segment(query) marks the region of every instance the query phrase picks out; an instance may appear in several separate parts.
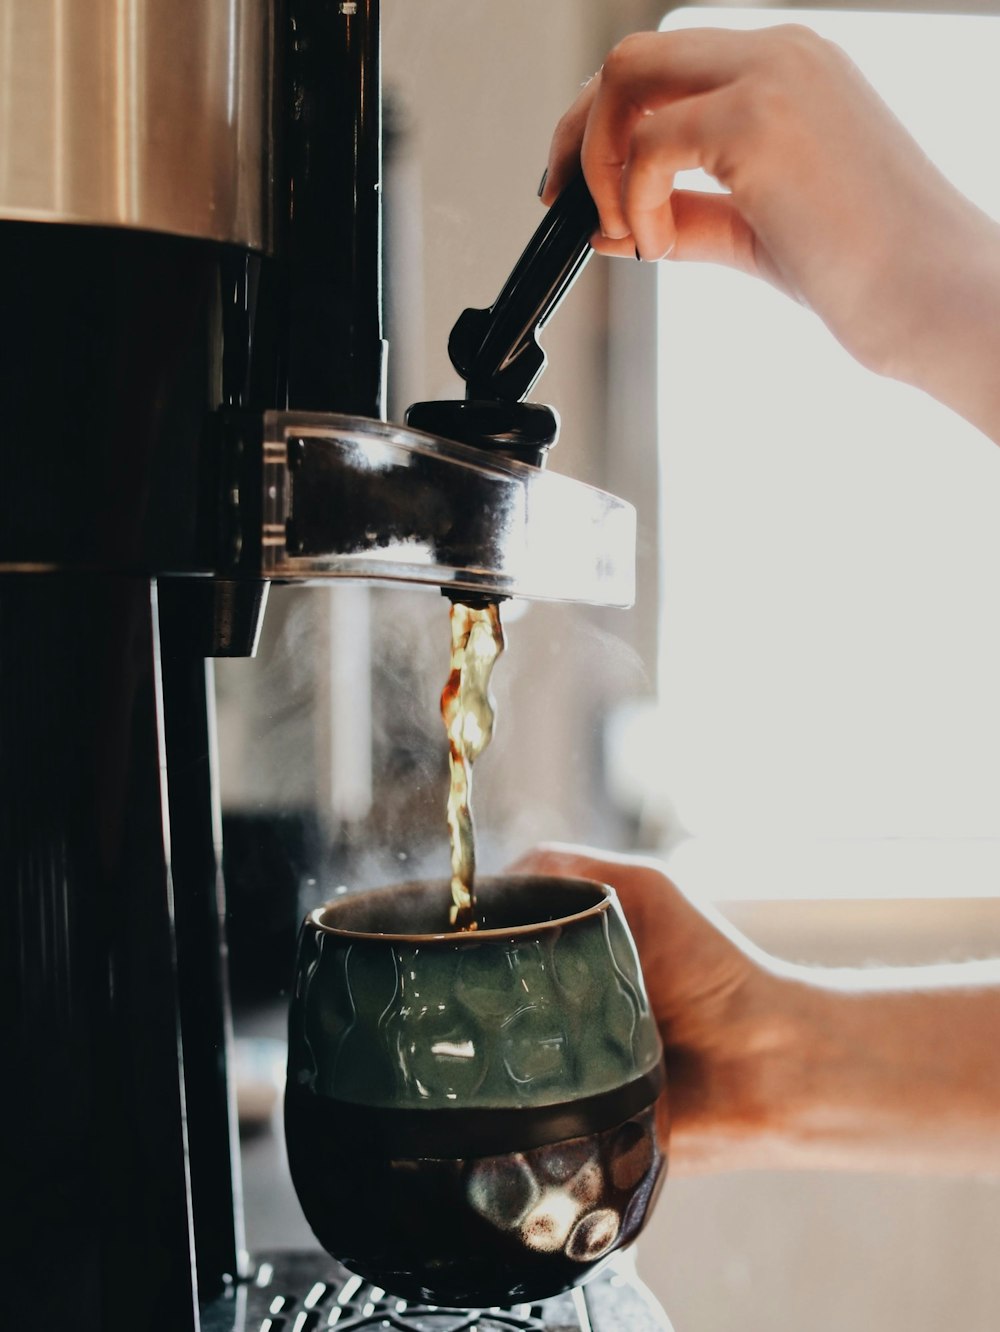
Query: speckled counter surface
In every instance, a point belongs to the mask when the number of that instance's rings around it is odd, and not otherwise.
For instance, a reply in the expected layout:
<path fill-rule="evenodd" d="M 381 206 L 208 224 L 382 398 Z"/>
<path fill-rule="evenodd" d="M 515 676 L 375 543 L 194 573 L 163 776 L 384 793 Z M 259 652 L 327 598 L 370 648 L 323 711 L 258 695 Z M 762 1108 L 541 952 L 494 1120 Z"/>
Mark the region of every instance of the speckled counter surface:
<path fill-rule="evenodd" d="M 341 1332 L 359 1332 L 363 1329 L 385 1329 L 389 1332 L 671 1332 L 670 1323 L 648 1296 L 625 1276 L 615 1273 L 598 1278 L 579 1290 L 535 1305 L 475 1312 L 418 1306 L 397 1300 L 351 1274 L 327 1256 L 315 1251 L 289 1251 L 257 1256 L 252 1278 L 229 1289 L 225 1296 L 202 1308 L 202 1332 L 314 1332 L 335 1327 Z"/>

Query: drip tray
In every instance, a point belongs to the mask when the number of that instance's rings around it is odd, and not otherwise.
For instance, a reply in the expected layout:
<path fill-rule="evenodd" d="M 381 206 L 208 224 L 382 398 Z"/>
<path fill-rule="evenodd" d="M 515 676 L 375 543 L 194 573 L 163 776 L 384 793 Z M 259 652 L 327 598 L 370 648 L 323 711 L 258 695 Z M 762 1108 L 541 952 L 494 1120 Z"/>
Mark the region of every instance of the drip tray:
<path fill-rule="evenodd" d="M 222 1297 L 201 1308 L 201 1332 L 319 1332 L 330 1327 L 342 1332 L 383 1329 L 387 1332 L 670 1332 L 669 1322 L 644 1291 L 624 1275 L 612 1272 L 575 1291 L 537 1304 L 481 1311 L 447 1310 L 400 1300 L 362 1280 L 319 1252 L 283 1252 L 257 1256 L 253 1277 L 230 1287 Z"/>

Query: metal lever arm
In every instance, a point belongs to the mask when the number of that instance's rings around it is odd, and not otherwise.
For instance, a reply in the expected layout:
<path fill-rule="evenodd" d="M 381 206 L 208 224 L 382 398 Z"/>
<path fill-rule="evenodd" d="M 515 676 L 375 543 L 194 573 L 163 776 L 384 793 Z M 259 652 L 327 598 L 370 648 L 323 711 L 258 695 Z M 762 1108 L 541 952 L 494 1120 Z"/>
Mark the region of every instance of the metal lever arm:
<path fill-rule="evenodd" d="M 466 309 L 454 326 L 449 341 L 449 354 L 454 367 L 466 382 L 468 399 L 497 399 L 516 402 L 525 398 L 546 366 L 546 356 L 536 339 L 593 253 L 589 241 L 598 223 L 597 212 L 582 175 L 578 175 L 561 193 L 534 234 L 493 305 L 486 309 Z"/>

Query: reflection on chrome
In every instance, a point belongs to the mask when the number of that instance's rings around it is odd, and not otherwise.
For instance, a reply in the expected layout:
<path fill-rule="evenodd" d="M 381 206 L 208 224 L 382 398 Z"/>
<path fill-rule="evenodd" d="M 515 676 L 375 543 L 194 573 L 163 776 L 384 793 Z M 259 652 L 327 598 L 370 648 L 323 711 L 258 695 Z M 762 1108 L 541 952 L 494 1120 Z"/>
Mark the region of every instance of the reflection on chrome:
<path fill-rule="evenodd" d="M 635 512 L 632 506 L 606 493 L 566 477 L 399 426 L 348 416 L 274 412 L 265 414 L 263 546 L 266 576 L 302 580 L 342 577 L 412 582 L 485 594 L 628 607 L 634 599 Z"/>
<path fill-rule="evenodd" d="M 431 1053 L 437 1056 L 458 1059 L 474 1059 L 476 1054 L 474 1043 L 470 1039 L 460 1042 L 438 1041 L 431 1045 Z"/>

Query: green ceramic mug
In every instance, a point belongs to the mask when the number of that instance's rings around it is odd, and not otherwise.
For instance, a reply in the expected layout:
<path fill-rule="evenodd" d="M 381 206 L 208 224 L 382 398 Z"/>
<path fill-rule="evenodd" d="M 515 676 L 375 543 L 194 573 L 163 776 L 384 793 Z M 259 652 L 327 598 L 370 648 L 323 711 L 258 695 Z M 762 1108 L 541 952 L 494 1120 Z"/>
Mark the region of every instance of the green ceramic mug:
<path fill-rule="evenodd" d="M 308 915 L 300 936 L 290 1028 L 285 1130 L 292 1177 L 306 1217 L 323 1246 L 349 1268 L 392 1293 L 441 1305 L 481 1307 L 546 1298 L 581 1282 L 641 1231 L 662 1178 L 665 1102 L 661 1047 L 631 938 L 613 889 L 590 881 L 510 876 L 477 883 L 482 928 L 470 934 L 448 932 L 446 883 L 418 882 L 339 897 Z"/>

